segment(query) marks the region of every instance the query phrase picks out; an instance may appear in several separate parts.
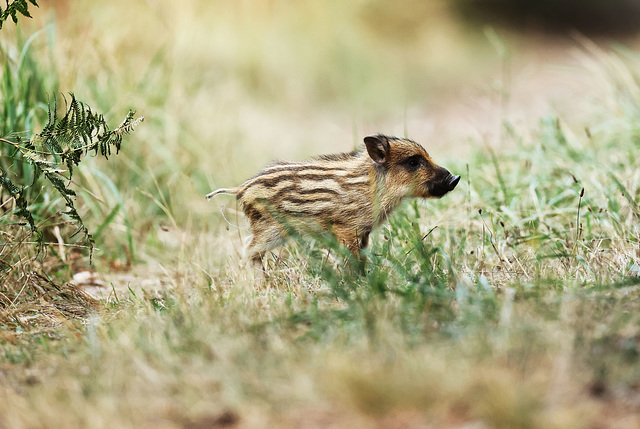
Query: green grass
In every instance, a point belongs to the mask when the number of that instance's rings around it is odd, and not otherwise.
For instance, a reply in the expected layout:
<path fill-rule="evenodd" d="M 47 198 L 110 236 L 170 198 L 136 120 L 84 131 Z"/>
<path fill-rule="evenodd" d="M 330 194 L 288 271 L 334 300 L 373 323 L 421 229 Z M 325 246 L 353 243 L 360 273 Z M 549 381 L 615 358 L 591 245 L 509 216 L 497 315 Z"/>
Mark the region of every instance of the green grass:
<path fill-rule="evenodd" d="M 581 428 L 631 426 L 640 418 L 634 406 L 640 375 L 640 278 L 633 275 L 640 262 L 640 171 L 638 167 L 640 95 L 637 54 L 619 47 L 612 53 L 591 47 L 577 71 L 589 75 L 598 98 L 575 107 L 580 116 L 551 113 L 522 125 L 502 116 L 501 140 L 487 147 L 485 140 L 423 142 L 437 161 L 463 178 L 455 191 L 440 200 L 406 202 L 372 237 L 364 276 L 349 268 L 351 255 L 328 237 L 296 237 L 268 257 L 269 281 L 257 276 L 239 258 L 247 226 L 230 196 L 207 203 L 203 197 L 212 187 L 237 185 L 274 158 L 300 159 L 315 154 L 349 150 L 363 135 L 391 128 L 420 140 L 411 127 L 413 115 L 422 121 L 421 101 L 437 92 L 424 76 L 443 81 L 442 63 L 451 65 L 451 87 L 467 68 L 458 66 L 470 51 L 493 52 L 443 24 L 439 31 L 460 36 L 457 50 L 443 42 L 437 67 L 417 54 L 433 47 L 428 24 L 410 31 L 399 24 L 418 18 L 393 14 L 382 5 L 301 2 L 296 6 L 248 6 L 196 1 L 155 9 L 149 5 L 109 4 L 77 7 L 58 18 L 53 49 L 61 91 L 69 90 L 117 120 L 130 106 L 146 119 L 112 160 L 87 159 L 74 177 L 80 190 L 83 217 L 98 244 L 93 267 L 105 284 L 97 301 L 65 282 L 88 260 L 64 263 L 56 245 L 38 260 L 17 244 L 2 243 L 2 256 L 25 251 L 15 283 L 4 283 L 0 298 L 0 427 L 400 427 Z M 378 31 L 386 16 L 395 33 L 385 38 Z M 113 28 L 115 20 L 138 24 Z"/>

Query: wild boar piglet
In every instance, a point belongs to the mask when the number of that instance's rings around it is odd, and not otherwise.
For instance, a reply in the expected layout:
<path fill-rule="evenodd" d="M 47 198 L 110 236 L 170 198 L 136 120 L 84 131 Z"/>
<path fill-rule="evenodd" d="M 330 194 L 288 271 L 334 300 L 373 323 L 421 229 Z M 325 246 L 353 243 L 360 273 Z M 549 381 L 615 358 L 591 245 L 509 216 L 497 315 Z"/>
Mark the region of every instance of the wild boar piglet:
<path fill-rule="evenodd" d="M 460 175 L 453 175 L 446 169 L 437 165 L 422 146 L 412 140 L 382 135 L 364 137 L 365 150 L 361 149 L 353 152 L 320 156 L 303 162 L 277 162 L 267 167 L 255 176 L 236 188 L 216 190 L 207 195 L 208 199 L 219 194 L 235 194 L 250 224 L 252 235 L 246 254 L 253 261 L 261 265 L 264 253 L 282 244 L 291 231 L 304 233 L 317 229 L 328 230 L 357 257 L 361 249 L 367 246 L 369 235 L 373 228 L 384 222 L 394 209 L 406 198 L 440 198 L 455 188 L 460 179 Z"/>

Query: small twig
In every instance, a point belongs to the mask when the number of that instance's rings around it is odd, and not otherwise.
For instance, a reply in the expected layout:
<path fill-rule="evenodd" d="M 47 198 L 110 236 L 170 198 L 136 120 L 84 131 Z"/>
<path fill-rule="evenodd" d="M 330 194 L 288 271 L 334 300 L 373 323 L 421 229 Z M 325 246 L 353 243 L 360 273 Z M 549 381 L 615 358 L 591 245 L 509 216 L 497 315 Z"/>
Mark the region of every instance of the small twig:
<path fill-rule="evenodd" d="M 490 241 L 491 245 L 499 259 L 502 263 L 504 261 L 497 248 L 495 244 L 495 236 L 496 238 L 495 229 L 493 228 L 489 228 L 485 221 L 483 217 L 481 215 L 481 217 L 483 224 L 483 248 L 485 239 L 484 235 L 485 231 L 485 226 L 489 233 Z M 482 215 L 482 210 L 480 209 L 478 214 Z M 492 219 L 492 226 L 493 224 L 493 217 Z M 484 248 L 483 250 L 483 255 L 484 253 Z"/>
<path fill-rule="evenodd" d="M 57 246 L 61 244 L 57 242 L 41 242 L 19 241 L 15 241 L 13 242 L 5 242 L 2 244 L 36 244 L 53 245 Z M 68 247 L 90 249 L 100 250 L 100 249 L 93 246 L 88 246 L 75 244 L 65 243 L 64 242 L 63 247 Z"/>
<path fill-rule="evenodd" d="M 234 224 L 229 221 L 225 215 L 226 206 L 221 206 L 220 205 L 219 210 L 225 222 L 230 226 L 239 230 L 243 230 L 250 233 L 249 229 L 241 227 L 237 224 Z M 241 236 L 240 239 L 242 240 Z"/>
<path fill-rule="evenodd" d="M 422 242 L 423 241 L 439 226 L 436 225 L 428 231 L 428 233 L 424 235 L 420 241 Z M 409 250 L 405 255 L 406 256 L 407 256 L 418 246 L 415 246 Z"/>
<path fill-rule="evenodd" d="M 14 142 L 1 138 L 0 137 L 0 142 L 3 142 L 17 147 L 21 147 L 20 144 Z"/>
<path fill-rule="evenodd" d="M 580 219 L 581 203 L 582 200 L 584 195 L 584 188 L 583 186 L 579 195 L 579 200 L 576 218 L 576 237 L 572 253 L 575 257 L 575 253 L 577 249 L 577 245 L 579 241 L 582 230 L 580 223 Z"/>
<path fill-rule="evenodd" d="M 40 151 L 33 149 L 29 149 L 25 147 L 20 143 L 13 142 L 5 139 L 4 138 L 0 138 L 0 142 L 6 143 L 12 145 L 17 148 L 21 151 L 34 153 L 42 155 L 57 155 L 61 157 L 62 153 L 56 153 L 50 152 Z"/>
<path fill-rule="evenodd" d="M 58 241 L 58 252 L 62 261 L 62 262 L 67 263 L 66 256 L 64 250 L 65 244 L 61 234 L 60 229 L 58 225 L 56 225 L 53 230 L 54 235 L 55 237 Z"/>

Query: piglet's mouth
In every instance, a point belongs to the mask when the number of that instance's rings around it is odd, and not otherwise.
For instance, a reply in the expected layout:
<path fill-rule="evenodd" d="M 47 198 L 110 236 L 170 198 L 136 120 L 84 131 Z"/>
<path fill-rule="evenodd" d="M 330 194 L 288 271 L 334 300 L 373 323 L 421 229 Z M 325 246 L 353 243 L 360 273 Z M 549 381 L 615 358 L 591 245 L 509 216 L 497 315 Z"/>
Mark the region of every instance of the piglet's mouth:
<path fill-rule="evenodd" d="M 434 197 L 439 198 L 451 191 L 456 187 L 460 180 L 460 175 L 455 176 L 450 174 L 443 179 L 439 181 L 428 185 L 429 193 Z"/>

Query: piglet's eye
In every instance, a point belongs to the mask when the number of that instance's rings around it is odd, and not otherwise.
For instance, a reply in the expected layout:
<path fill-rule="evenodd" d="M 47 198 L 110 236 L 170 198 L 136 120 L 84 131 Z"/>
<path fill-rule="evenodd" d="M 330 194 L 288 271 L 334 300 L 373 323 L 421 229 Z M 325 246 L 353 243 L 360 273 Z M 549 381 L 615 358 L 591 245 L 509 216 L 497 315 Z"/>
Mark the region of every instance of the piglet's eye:
<path fill-rule="evenodd" d="M 421 163 L 421 157 L 417 156 L 414 156 L 407 158 L 403 163 L 406 167 L 408 169 L 411 171 L 415 171 L 416 170 L 420 167 Z"/>

